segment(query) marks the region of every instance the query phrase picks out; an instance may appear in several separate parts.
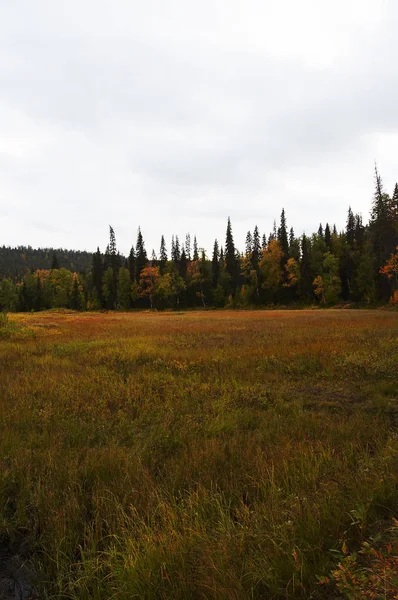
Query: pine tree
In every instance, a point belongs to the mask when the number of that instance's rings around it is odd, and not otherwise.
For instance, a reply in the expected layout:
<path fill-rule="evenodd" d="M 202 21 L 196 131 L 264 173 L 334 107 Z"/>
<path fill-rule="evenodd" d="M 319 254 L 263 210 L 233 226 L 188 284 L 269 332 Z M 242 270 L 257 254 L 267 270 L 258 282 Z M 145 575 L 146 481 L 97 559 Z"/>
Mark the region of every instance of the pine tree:
<path fill-rule="evenodd" d="M 181 256 L 179 239 L 177 235 L 175 236 L 174 251 L 174 256 L 172 256 L 172 260 L 177 264 L 179 264 Z"/>
<path fill-rule="evenodd" d="M 117 251 L 116 236 L 113 228 L 110 224 L 109 229 L 109 243 L 108 247 L 109 261 L 109 265 L 113 272 L 113 284 L 112 288 L 113 298 L 113 307 L 116 307 L 117 301 L 117 283 L 118 271 L 121 265 L 120 255 Z"/>
<path fill-rule="evenodd" d="M 261 243 L 262 250 L 266 249 L 267 245 L 267 241 L 266 236 L 267 235 L 263 234 L 262 239 L 262 245 Z"/>
<path fill-rule="evenodd" d="M 217 288 L 220 269 L 220 265 L 219 263 L 220 259 L 220 255 L 218 242 L 216 238 L 213 248 L 212 263 L 212 285 L 215 290 Z"/>
<path fill-rule="evenodd" d="M 253 232 L 252 241 L 252 265 L 253 269 L 257 270 L 258 269 L 258 265 L 261 258 L 261 249 L 260 234 L 257 225 L 256 225 Z"/>
<path fill-rule="evenodd" d="M 398 183 L 396 183 L 394 189 L 393 195 L 392 196 L 390 208 L 392 215 L 392 219 L 396 221 L 397 223 L 398 217 Z"/>
<path fill-rule="evenodd" d="M 290 258 L 292 258 L 298 263 L 300 259 L 300 240 L 295 238 L 295 236 L 293 227 L 291 227 L 289 234 L 289 254 Z"/>
<path fill-rule="evenodd" d="M 289 233 L 289 251 L 290 251 L 295 241 L 295 238 L 294 231 L 293 227 L 291 227 Z"/>
<path fill-rule="evenodd" d="M 232 294 L 234 295 L 236 289 L 237 279 L 237 264 L 235 251 L 235 247 L 233 238 L 231 222 L 229 216 L 228 218 L 227 229 L 226 233 L 225 254 L 225 268 L 227 272 L 231 279 L 231 286 Z"/>
<path fill-rule="evenodd" d="M 136 271 L 135 275 L 137 283 L 139 282 L 140 278 L 141 272 L 146 266 L 148 261 L 143 238 L 142 233 L 139 226 L 137 235 L 136 252 Z"/>
<path fill-rule="evenodd" d="M 387 193 L 384 193 L 383 182 L 375 164 L 375 188 L 370 220 L 369 227 L 371 234 L 376 262 L 375 263 L 376 271 L 375 276 L 378 283 L 378 295 L 380 299 L 387 301 L 390 296 L 390 287 L 387 280 L 380 273 L 380 269 L 385 263 L 393 252 L 397 233 L 396 224 L 392 218 L 391 211 L 392 201 Z"/>
<path fill-rule="evenodd" d="M 166 245 L 164 236 L 162 234 L 161 238 L 160 251 L 160 261 L 166 263 L 168 259 Z"/>
<path fill-rule="evenodd" d="M 80 310 L 81 306 L 80 299 L 80 294 L 79 283 L 78 278 L 76 273 L 74 273 L 73 280 L 71 295 L 69 303 L 72 310 Z"/>
<path fill-rule="evenodd" d="M 173 233 L 171 240 L 171 261 L 174 262 L 175 262 L 175 244 L 174 235 Z"/>
<path fill-rule="evenodd" d="M 246 237 L 245 247 L 246 253 L 249 257 L 251 257 L 252 251 L 252 236 L 250 231 L 248 231 Z"/>
<path fill-rule="evenodd" d="M 194 236 L 193 249 L 193 261 L 195 261 L 199 260 L 198 244 L 197 243 L 196 235 Z"/>
<path fill-rule="evenodd" d="M 96 292 L 96 295 L 101 306 L 103 303 L 102 287 L 103 271 L 103 265 L 102 256 L 98 246 L 95 254 L 93 254 L 92 261 L 92 266 L 91 270 L 92 278 L 93 285 Z"/>
<path fill-rule="evenodd" d="M 308 301 L 312 299 L 312 285 L 313 279 L 311 270 L 310 257 L 310 252 L 309 241 L 305 234 L 303 234 L 301 242 L 301 250 L 300 273 L 301 276 L 300 281 L 300 294 L 304 301 Z"/>
<path fill-rule="evenodd" d="M 185 248 L 183 245 L 182 250 L 180 255 L 179 264 L 179 273 L 183 280 L 185 281 L 187 270 L 188 262 L 186 254 Z"/>
<path fill-rule="evenodd" d="M 325 239 L 325 242 L 328 249 L 330 252 L 331 246 L 331 235 L 330 228 L 328 223 L 326 223 L 324 235 Z"/>
<path fill-rule="evenodd" d="M 318 229 L 318 234 L 319 238 L 323 238 L 324 236 L 323 227 L 321 222 Z"/>
<path fill-rule="evenodd" d="M 362 222 L 362 218 L 360 214 L 357 213 L 355 216 L 355 242 L 358 250 L 361 250 L 364 240 L 365 229 Z"/>
<path fill-rule="evenodd" d="M 392 245 L 394 249 L 398 246 L 398 183 L 396 183 L 389 207 L 389 220 L 391 220 L 393 233 L 392 238 Z"/>
<path fill-rule="evenodd" d="M 159 266 L 161 275 L 163 274 L 166 267 L 166 264 L 168 259 L 166 245 L 164 236 L 162 234 L 161 238 L 160 251 L 160 262 Z"/>
<path fill-rule="evenodd" d="M 132 302 L 131 285 L 131 278 L 129 270 L 126 268 L 120 268 L 118 274 L 118 293 L 119 305 L 122 310 L 130 310 Z"/>
<path fill-rule="evenodd" d="M 355 236 L 355 218 L 350 205 L 348 211 L 346 229 L 346 235 L 347 241 L 350 247 L 354 246 Z"/>
<path fill-rule="evenodd" d="M 188 261 L 191 261 L 191 240 L 190 235 L 191 234 L 187 233 L 185 239 L 185 251 L 186 257 Z"/>
<path fill-rule="evenodd" d="M 273 241 L 277 239 L 277 231 L 276 222 L 274 219 L 273 225 L 273 229 L 269 236 L 268 242 L 267 246 L 271 241 Z"/>
<path fill-rule="evenodd" d="M 289 255 L 289 247 L 287 229 L 285 211 L 283 208 L 280 219 L 280 225 L 277 232 L 277 238 L 280 244 L 281 249 L 284 255 L 282 261 L 284 264 L 287 260 Z"/>
<path fill-rule="evenodd" d="M 128 266 L 131 282 L 135 281 L 136 263 L 136 259 L 134 246 L 132 246 L 129 254 L 128 261 Z"/>
<path fill-rule="evenodd" d="M 109 252 L 112 257 L 115 257 L 117 253 L 116 239 L 113 227 L 110 224 L 109 229 L 109 233 L 110 237 L 109 244 Z"/>

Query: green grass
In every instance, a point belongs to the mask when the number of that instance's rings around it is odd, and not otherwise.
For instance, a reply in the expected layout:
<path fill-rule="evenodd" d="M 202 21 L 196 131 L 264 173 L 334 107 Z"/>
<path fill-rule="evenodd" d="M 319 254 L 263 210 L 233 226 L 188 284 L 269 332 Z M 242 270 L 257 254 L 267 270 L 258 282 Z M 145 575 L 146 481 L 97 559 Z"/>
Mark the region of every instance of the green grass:
<path fill-rule="evenodd" d="M 14 548 L 23 543 L 34 566 L 40 597 L 78 599 L 187 599 L 338 598 L 334 587 L 320 586 L 317 579 L 336 567 L 336 552 L 344 540 L 355 548 L 398 513 L 398 314 L 390 311 L 350 311 L 216 312 L 176 314 L 31 314 L 12 317 L 14 333 L 0 339 L 0 547 Z"/>

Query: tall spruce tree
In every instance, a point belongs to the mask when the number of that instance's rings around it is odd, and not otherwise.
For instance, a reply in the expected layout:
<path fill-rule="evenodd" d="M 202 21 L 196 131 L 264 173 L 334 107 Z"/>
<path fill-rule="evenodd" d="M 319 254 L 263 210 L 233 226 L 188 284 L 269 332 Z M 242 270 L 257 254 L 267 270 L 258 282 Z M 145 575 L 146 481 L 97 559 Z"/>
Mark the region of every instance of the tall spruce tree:
<path fill-rule="evenodd" d="M 252 254 L 252 236 L 250 231 L 248 231 L 246 237 L 245 246 L 246 256 L 247 254 L 250 258 Z"/>
<path fill-rule="evenodd" d="M 294 230 L 292 226 L 290 229 L 289 236 L 289 257 L 294 259 L 298 263 L 300 259 L 300 240 L 295 238 Z"/>
<path fill-rule="evenodd" d="M 141 272 L 147 264 L 148 260 L 145 245 L 140 227 L 138 229 L 136 247 L 136 273 L 135 273 L 137 284 L 140 280 Z"/>
<path fill-rule="evenodd" d="M 261 258 L 261 245 L 259 229 L 258 229 L 257 225 L 256 225 L 253 232 L 252 241 L 252 265 L 253 269 L 257 270 L 258 268 L 259 262 Z"/>
<path fill-rule="evenodd" d="M 199 260 L 198 244 L 197 243 L 196 235 L 194 236 L 193 249 L 193 261 L 195 261 Z"/>
<path fill-rule="evenodd" d="M 213 249 L 212 260 L 212 286 L 215 290 L 217 288 L 220 269 L 220 263 L 219 265 L 220 258 L 220 254 L 219 247 L 217 239 L 216 239 L 214 243 Z"/>
<path fill-rule="evenodd" d="M 362 217 L 358 212 L 355 216 L 355 240 L 356 246 L 359 251 L 362 249 L 364 241 L 365 229 L 362 222 Z"/>
<path fill-rule="evenodd" d="M 231 289 L 233 296 L 236 290 L 237 280 L 237 266 L 236 253 L 231 224 L 230 217 L 228 217 L 227 228 L 226 232 L 225 253 L 225 267 L 226 271 L 230 277 L 231 281 Z"/>
<path fill-rule="evenodd" d="M 162 234 L 161 238 L 160 251 L 159 259 L 160 257 L 160 262 L 159 266 L 160 270 L 160 273 L 163 274 L 165 270 L 168 258 L 167 256 L 167 252 L 165 240 L 164 236 Z"/>
<path fill-rule="evenodd" d="M 277 232 L 277 238 L 280 244 L 281 249 L 284 255 L 282 260 L 285 264 L 289 255 L 289 246 L 287 229 L 286 218 L 284 209 L 282 209 L 280 220 L 280 225 Z"/>
<path fill-rule="evenodd" d="M 314 279 L 312 275 L 310 259 L 310 242 L 304 233 L 301 240 L 301 250 L 300 273 L 300 295 L 304 301 L 308 302 L 312 299 L 313 295 L 313 289 L 312 284 Z"/>
<path fill-rule="evenodd" d="M 92 266 L 91 270 L 93 286 L 95 290 L 98 301 L 101 306 L 103 305 L 102 285 L 103 271 L 103 265 L 102 256 L 99 247 L 97 247 L 97 251 L 93 254 L 92 261 Z"/>
<path fill-rule="evenodd" d="M 80 296 L 79 282 L 76 273 L 75 273 L 73 278 L 73 282 L 71 294 L 69 302 L 70 308 L 73 310 L 80 310 L 81 307 Z"/>
<path fill-rule="evenodd" d="M 109 252 L 109 265 L 113 272 L 113 286 L 112 290 L 113 298 L 113 307 L 117 307 L 117 285 L 118 271 L 121 265 L 120 255 L 117 250 L 116 238 L 114 230 L 110 224 L 109 229 L 109 246 L 108 244 Z"/>
<path fill-rule="evenodd" d="M 324 234 L 325 240 L 326 245 L 329 251 L 331 250 L 331 235 L 330 228 L 328 223 L 326 223 L 325 230 Z"/>
<path fill-rule="evenodd" d="M 185 247 L 183 246 L 181 251 L 178 266 L 179 264 L 179 273 L 181 278 L 185 281 L 187 273 L 188 262 L 186 254 Z"/>
<path fill-rule="evenodd" d="M 191 240 L 190 233 L 187 233 L 185 239 L 185 251 L 186 257 L 189 262 L 191 261 Z"/>
<path fill-rule="evenodd" d="M 391 293 L 391 288 L 387 279 L 380 274 L 380 269 L 394 251 L 394 242 L 396 239 L 396 225 L 391 217 L 391 211 L 390 209 L 392 202 L 388 194 L 384 192 L 382 179 L 375 164 L 375 188 L 369 226 L 374 249 L 376 270 L 375 277 L 377 281 L 378 296 L 380 300 L 387 301 Z"/>
<path fill-rule="evenodd" d="M 176 234 L 174 241 L 174 245 L 172 241 L 172 253 L 171 258 L 173 262 L 177 265 L 179 264 L 181 256 L 179 239 L 177 235 Z"/>
<path fill-rule="evenodd" d="M 131 282 L 135 282 L 136 262 L 135 250 L 134 246 L 132 246 L 129 254 L 128 261 L 128 268 Z"/>
<path fill-rule="evenodd" d="M 353 247 L 355 239 L 355 218 L 350 205 L 348 211 L 346 227 L 346 238 L 348 243 L 350 247 Z"/>

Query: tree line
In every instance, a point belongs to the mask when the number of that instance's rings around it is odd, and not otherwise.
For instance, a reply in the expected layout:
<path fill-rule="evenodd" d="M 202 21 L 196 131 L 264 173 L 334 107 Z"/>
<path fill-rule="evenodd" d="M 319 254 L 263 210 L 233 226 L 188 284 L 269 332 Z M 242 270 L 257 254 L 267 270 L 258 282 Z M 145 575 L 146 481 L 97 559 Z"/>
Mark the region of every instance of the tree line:
<path fill-rule="evenodd" d="M 98 249 L 91 257 L 91 266 L 80 269 L 66 268 L 60 264 L 58 253 L 47 251 L 46 258 L 52 262 L 35 269 L 27 269 L 24 275 L 16 280 L 9 276 L 3 278 L 0 284 L 0 309 L 8 311 L 29 311 L 63 307 L 79 310 L 150 308 L 231 307 L 244 307 L 274 305 L 307 305 L 317 302 L 325 306 L 340 303 L 381 303 L 398 300 L 398 183 L 391 196 L 385 191 L 379 172 L 375 169 L 375 189 L 369 222 L 364 226 L 361 215 L 348 210 L 345 230 L 338 232 L 335 225 L 320 224 L 318 231 L 309 236 L 296 237 L 293 228 L 288 228 L 284 209 L 269 235 L 261 234 L 257 225 L 246 235 L 244 251 L 236 249 L 230 218 L 228 218 L 224 245 L 216 238 L 211 256 L 188 233 L 182 241 L 176 236 L 172 236 L 170 254 L 162 235 L 158 254 L 153 251 L 148 257 L 142 232 L 139 227 L 136 243 L 132 247 L 128 257 L 123 257 L 118 251 L 114 229 L 109 227 L 109 242 L 104 253 Z M 79 258 L 89 253 L 75 253 Z"/>

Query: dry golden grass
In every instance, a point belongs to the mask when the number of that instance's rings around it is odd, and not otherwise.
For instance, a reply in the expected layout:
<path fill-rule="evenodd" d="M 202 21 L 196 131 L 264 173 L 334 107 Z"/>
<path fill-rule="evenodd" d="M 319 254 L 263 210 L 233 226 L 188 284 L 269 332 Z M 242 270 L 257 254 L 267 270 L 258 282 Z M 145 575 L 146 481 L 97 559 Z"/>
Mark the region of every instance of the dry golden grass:
<path fill-rule="evenodd" d="M 332 549 L 339 549 L 343 540 L 360 546 L 366 537 L 398 511 L 398 313 L 387 311 L 286 311 L 154 313 L 48 313 L 21 314 L 10 317 L 14 327 L 9 335 L 0 337 L 1 384 L 0 389 L 0 538 L 3 547 L 14 547 L 23 541 L 32 557 L 42 598 L 98 599 L 159 599 L 332 598 L 334 589 L 318 585 L 316 576 L 326 575 L 337 565 Z"/>

